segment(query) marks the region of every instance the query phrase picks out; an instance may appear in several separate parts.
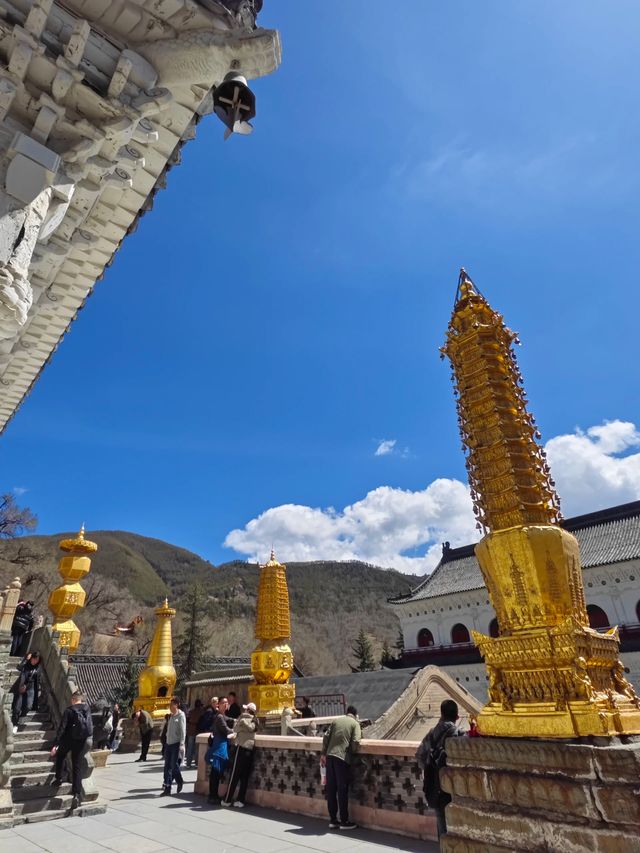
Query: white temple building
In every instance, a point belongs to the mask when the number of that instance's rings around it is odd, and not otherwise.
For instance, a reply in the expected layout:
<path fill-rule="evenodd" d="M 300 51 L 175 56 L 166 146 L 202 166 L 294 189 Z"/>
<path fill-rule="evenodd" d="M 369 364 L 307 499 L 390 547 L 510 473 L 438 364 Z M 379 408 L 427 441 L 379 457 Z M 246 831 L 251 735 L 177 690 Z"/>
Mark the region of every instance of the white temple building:
<path fill-rule="evenodd" d="M 478 651 L 471 638 L 471 629 L 496 637 L 498 626 L 472 545 L 452 549 L 445 543 L 441 560 L 435 570 L 409 595 L 389 600 L 399 616 L 405 646 L 399 665 L 409 667 L 437 664 L 481 701 L 486 701 L 486 671 Z M 621 658 L 636 689 L 640 689 L 640 500 L 627 504 L 565 520 L 563 526 L 575 535 L 580 547 L 588 614 L 591 626 L 599 630 L 608 630 L 611 625 L 620 627 Z"/>

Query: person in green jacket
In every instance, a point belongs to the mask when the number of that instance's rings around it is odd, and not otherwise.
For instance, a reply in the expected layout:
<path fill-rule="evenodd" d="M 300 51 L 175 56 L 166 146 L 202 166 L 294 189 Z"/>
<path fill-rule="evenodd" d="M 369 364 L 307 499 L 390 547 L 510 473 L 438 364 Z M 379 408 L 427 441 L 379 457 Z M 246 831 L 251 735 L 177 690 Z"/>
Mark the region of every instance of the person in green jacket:
<path fill-rule="evenodd" d="M 333 829 L 349 830 L 357 828 L 356 824 L 349 819 L 348 808 L 348 794 L 350 778 L 350 766 L 353 754 L 358 748 L 361 738 L 361 728 L 357 718 L 357 709 L 349 705 L 345 715 L 335 719 L 323 736 L 321 762 L 326 768 L 326 793 L 330 820 L 329 827 Z M 340 815 L 340 822 L 338 822 L 338 810 Z"/>
<path fill-rule="evenodd" d="M 138 762 L 143 762 L 147 760 L 147 755 L 153 732 L 153 719 L 149 713 L 143 709 L 139 709 L 135 712 L 134 717 L 138 723 L 141 737 L 141 751 L 140 756 L 135 760 Z"/>

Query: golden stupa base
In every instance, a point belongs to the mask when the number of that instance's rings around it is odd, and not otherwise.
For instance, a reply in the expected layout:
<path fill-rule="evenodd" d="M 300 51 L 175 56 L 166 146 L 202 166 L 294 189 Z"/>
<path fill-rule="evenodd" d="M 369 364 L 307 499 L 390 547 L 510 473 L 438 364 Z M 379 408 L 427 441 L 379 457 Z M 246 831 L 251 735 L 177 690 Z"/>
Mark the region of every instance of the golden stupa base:
<path fill-rule="evenodd" d="M 170 696 L 165 697 L 137 698 L 133 702 L 134 711 L 140 710 L 144 710 L 148 712 L 154 720 L 163 720 L 166 714 L 170 713 Z"/>
<path fill-rule="evenodd" d="M 640 710 L 628 700 L 618 703 L 617 709 L 612 709 L 605 698 L 590 703 L 585 701 L 567 703 L 566 709 L 558 710 L 555 703 L 540 703 L 514 704 L 511 710 L 505 710 L 499 703 L 490 703 L 485 706 L 478 717 L 478 728 L 482 736 L 557 739 L 572 739 L 591 736 L 616 736 L 622 734 L 640 734 Z"/>
<path fill-rule="evenodd" d="M 57 640 L 59 647 L 67 649 L 68 653 L 73 653 L 78 649 L 80 638 L 80 631 L 73 620 L 69 619 L 64 621 L 54 623 L 51 629 L 59 634 Z"/>
<path fill-rule="evenodd" d="M 286 683 L 284 684 L 255 684 L 250 686 L 248 691 L 249 701 L 255 703 L 258 716 L 264 718 L 280 716 L 285 707 L 294 708 L 295 702 L 295 684 Z"/>
<path fill-rule="evenodd" d="M 531 628 L 509 636 L 492 638 L 473 632 L 474 639 L 487 663 L 490 702 L 479 715 L 478 726 L 482 735 L 513 737 L 567 738 L 628 734 L 640 734 L 640 701 L 624 675 L 624 668 L 618 659 L 619 640 L 617 628 L 612 628 L 604 635 L 582 625 L 575 618 L 571 617 L 554 628 Z"/>

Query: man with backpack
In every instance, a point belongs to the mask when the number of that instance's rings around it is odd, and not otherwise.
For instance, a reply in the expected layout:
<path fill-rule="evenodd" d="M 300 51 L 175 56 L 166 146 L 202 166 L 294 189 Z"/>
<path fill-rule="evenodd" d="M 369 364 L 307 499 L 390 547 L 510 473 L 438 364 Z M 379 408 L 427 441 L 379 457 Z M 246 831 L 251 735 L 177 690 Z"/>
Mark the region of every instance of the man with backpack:
<path fill-rule="evenodd" d="M 62 784 L 62 772 L 65 760 L 69 752 L 71 752 L 73 808 L 77 807 L 81 802 L 82 795 L 80 762 L 87 740 L 93 736 L 93 726 L 90 708 L 80 691 L 76 690 L 72 696 L 71 705 L 64 711 L 51 752 L 51 757 L 55 759 L 55 774 L 54 785 Z"/>
<path fill-rule="evenodd" d="M 419 746 L 416 756 L 424 771 L 424 782 L 423 789 L 427 805 L 436 812 L 438 838 L 447 833 L 445 811 L 446 806 L 452 800 L 451 796 L 440 788 L 439 770 L 446 765 L 446 739 L 465 735 L 456 724 L 459 716 L 457 703 L 451 699 L 441 702 L 441 718 L 435 727 L 429 731 Z"/>

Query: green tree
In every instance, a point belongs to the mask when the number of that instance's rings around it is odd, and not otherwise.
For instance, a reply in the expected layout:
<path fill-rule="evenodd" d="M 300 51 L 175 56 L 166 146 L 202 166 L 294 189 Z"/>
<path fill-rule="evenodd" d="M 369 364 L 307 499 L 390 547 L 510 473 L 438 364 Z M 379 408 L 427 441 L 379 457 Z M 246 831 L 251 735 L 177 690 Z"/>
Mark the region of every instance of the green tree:
<path fill-rule="evenodd" d="M 180 661 L 178 673 L 178 686 L 181 686 L 190 677 L 191 673 L 202 669 L 205 662 L 209 640 L 205 621 L 208 611 L 208 601 L 205 587 L 201 583 L 195 582 L 187 590 L 184 596 L 182 612 L 184 628 L 175 651 L 176 659 Z"/>
<path fill-rule="evenodd" d="M 397 650 L 400 655 L 404 652 L 405 647 L 403 634 L 401 628 L 398 633 L 398 636 L 394 644 L 394 648 Z"/>
<path fill-rule="evenodd" d="M 138 681 L 139 667 L 132 653 L 128 657 L 121 686 L 114 691 L 114 701 L 119 704 L 123 716 L 131 716 L 133 709 L 133 704 L 138 692 Z"/>
<path fill-rule="evenodd" d="M 356 659 L 357 664 L 354 668 L 354 671 L 364 672 L 374 670 L 376 666 L 373 655 L 373 651 L 371 641 L 362 628 L 352 647 L 353 653 Z"/>
<path fill-rule="evenodd" d="M 388 667 L 394 660 L 395 662 L 395 657 L 392 653 L 387 640 L 385 638 L 383 645 L 381 653 L 380 664 L 384 667 Z"/>

